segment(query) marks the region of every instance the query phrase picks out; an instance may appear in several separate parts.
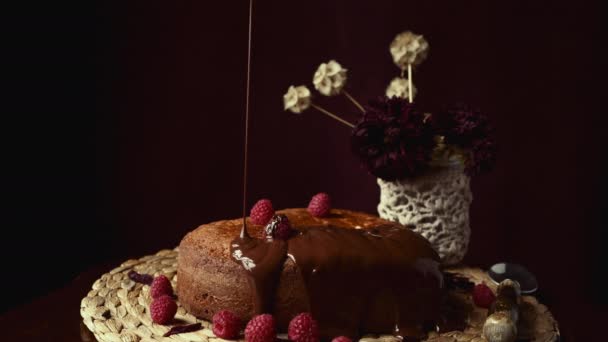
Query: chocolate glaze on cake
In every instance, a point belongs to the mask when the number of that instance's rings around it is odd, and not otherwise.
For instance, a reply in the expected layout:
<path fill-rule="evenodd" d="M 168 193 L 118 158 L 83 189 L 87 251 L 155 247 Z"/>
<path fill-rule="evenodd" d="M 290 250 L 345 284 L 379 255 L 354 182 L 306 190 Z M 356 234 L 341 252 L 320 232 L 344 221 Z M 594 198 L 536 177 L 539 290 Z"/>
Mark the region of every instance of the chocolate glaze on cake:
<path fill-rule="evenodd" d="M 366 214 L 334 209 L 328 218 L 314 218 L 303 209 L 290 209 L 279 212 L 287 215 L 299 233 L 288 241 L 267 241 L 263 235 L 263 227 L 248 224 L 249 236 L 238 237 L 242 224 L 241 220 L 221 221 L 202 226 L 185 237 L 180 245 L 177 292 L 181 303 L 192 313 L 208 320 L 219 310 L 230 309 L 246 320 L 255 314 L 268 312 L 274 314 L 280 329 L 285 331 L 289 320 L 298 313 L 308 311 L 318 320 L 322 337 L 326 339 L 341 335 L 356 337 L 366 333 L 394 333 L 405 338 L 417 339 L 424 336 L 426 328 L 434 327 L 438 320 L 443 279 L 439 267 L 439 258 L 426 239 L 400 225 Z"/>

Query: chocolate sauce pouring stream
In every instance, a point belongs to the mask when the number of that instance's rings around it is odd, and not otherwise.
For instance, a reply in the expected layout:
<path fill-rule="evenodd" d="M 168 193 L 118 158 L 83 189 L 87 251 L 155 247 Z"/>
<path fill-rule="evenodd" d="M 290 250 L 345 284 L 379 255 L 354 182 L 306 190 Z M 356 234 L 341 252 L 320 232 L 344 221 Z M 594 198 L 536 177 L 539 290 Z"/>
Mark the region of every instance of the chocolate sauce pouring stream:
<path fill-rule="evenodd" d="M 247 168 L 248 162 L 248 140 L 249 120 L 250 98 L 250 80 L 251 58 L 252 30 L 252 18 L 253 0 L 249 0 L 249 13 L 248 36 L 247 70 L 246 83 L 246 97 L 245 120 L 244 146 L 243 167 L 243 187 L 242 210 L 243 224 L 240 235 L 240 238 L 245 239 L 250 237 L 247 230 L 246 215 L 247 193 L 247 176 L 248 172 Z"/>

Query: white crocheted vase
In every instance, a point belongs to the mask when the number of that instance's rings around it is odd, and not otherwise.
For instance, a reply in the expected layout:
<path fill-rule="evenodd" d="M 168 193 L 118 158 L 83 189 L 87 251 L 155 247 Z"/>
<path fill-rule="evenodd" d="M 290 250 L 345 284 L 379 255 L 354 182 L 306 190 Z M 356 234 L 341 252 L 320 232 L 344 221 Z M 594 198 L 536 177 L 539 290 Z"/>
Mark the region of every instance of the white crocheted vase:
<path fill-rule="evenodd" d="M 386 181 L 378 179 L 381 192 L 381 196 L 378 210 L 380 217 L 408 226 L 428 239 L 440 256 L 443 264 L 450 265 L 459 263 L 466 253 L 470 237 L 469 210 L 472 199 L 472 194 L 470 188 L 470 178 L 465 174 L 461 164 L 453 164 L 448 166 L 436 167 L 424 174 L 415 178 L 395 181 Z"/>

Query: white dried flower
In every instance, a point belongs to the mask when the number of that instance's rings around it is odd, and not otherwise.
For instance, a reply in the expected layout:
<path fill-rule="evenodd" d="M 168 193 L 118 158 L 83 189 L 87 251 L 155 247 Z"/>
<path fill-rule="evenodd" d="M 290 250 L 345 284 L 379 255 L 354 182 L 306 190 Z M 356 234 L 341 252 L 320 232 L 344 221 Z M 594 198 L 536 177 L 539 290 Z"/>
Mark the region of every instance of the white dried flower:
<path fill-rule="evenodd" d="M 316 89 L 322 94 L 326 96 L 333 96 L 339 94 L 345 85 L 347 78 L 347 69 L 343 68 L 339 63 L 334 60 L 330 60 L 329 62 L 320 64 L 313 77 L 313 83 Z"/>
<path fill-rule="evenodd" d="M 407 99 L 409 99 L 409 84 L 408 79 L 399 77 L 395 77 L 390 83 L 386 90 L 386 97 L 397 97 Z M 416 87 L 412 84 L 412 94 L 414 98 L 417 91 Z"/>
<path fill-rule="evenodd" d="M 427 42 L 422 35 L 413 34 L 410 30 L 397 35 L 394 39 L 390 46 L 390 50 L 394 63 L 403 70 L 407 68 L 408 64 L 416 66 L 422 62 L 427 57 L 429 46 Z"/>
<path fill-rule="evenodd" d="M 284 106 L 284 110 L 288 110 L 294 113 L 301 113 L 305 110 L 308 109 L 311 103 L 311 93 L 309 89 L 305 86 L 298 86 L 296 87 L 292 85 L 288 89 L 287 93 L 283 97 Z"/>

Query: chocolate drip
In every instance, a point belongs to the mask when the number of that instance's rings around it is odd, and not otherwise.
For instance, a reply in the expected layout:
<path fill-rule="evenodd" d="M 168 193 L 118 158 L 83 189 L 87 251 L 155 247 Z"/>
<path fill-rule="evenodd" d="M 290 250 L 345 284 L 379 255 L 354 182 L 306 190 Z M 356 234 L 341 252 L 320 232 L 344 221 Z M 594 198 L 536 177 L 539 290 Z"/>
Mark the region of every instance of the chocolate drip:
<path fill-rule="evenodd" d="M 251 239 L 247 229 L 246 218 L 243 220 L 243 224 L 240 232 L 239 237 L 242 240 L 246 240 Z"/>
<path fill-rule="evenodd" d="M 250 78 L 251 70 L 251 57 L 252 35 L 253 0 L 249 0 L 248 34 L 247 66 L 246 83 L 245 123 L 244 138 L 243 169 L 243 182 L 242 205 L 242 218 L 243 224 L 240 236 L 242 238 L 249 238 L 247 227 L 246 213 L 247 195 L 248 157 L 249 126 L 250 98 L 250 90 L 251 82 Z"/>
<path fill-rule="evenodd" d="M 252 291 L 256 313 L 270 312 L 280 275 L 286 258 L 292 259 L 296 264 L 306 285 L 310 311 L 319 323 L 322 337 L 328 339 L 342 335 L 356 337 L 364 333 L 393 333 L 407 341 L 413 341 L 423 338 L 429 327 L 434 328 L 439 312 L 443 279 L 439 267 L 439 258 L 425 239 L 401 226 L 389 224 L 371 229 L 353 229 L 330 226 L 297 227 L 300 233 L 286 242 L 239 238 L 233 241 L 231 251 L 235 260 L 243 265 L 247 272 Z M 369 315 L 370 312 L 383 312 L 387 315 Z"/>
<path fill-rule="evenodd" d="M 231 254 L 233 258 L 242 264 L 245 269 L 249 274 L 248 279 L 250 288 L 253 294 L 254 309 L 257 314 L 266 313 L 271 313 L 273 306 L 275 292 L 287 251 L 287 242 L 279 240 L 269 241 L 256 239 L 248 237 L 244 238 L 239 237 L 238 239 L 234 240 L 231 246 Z"/>

